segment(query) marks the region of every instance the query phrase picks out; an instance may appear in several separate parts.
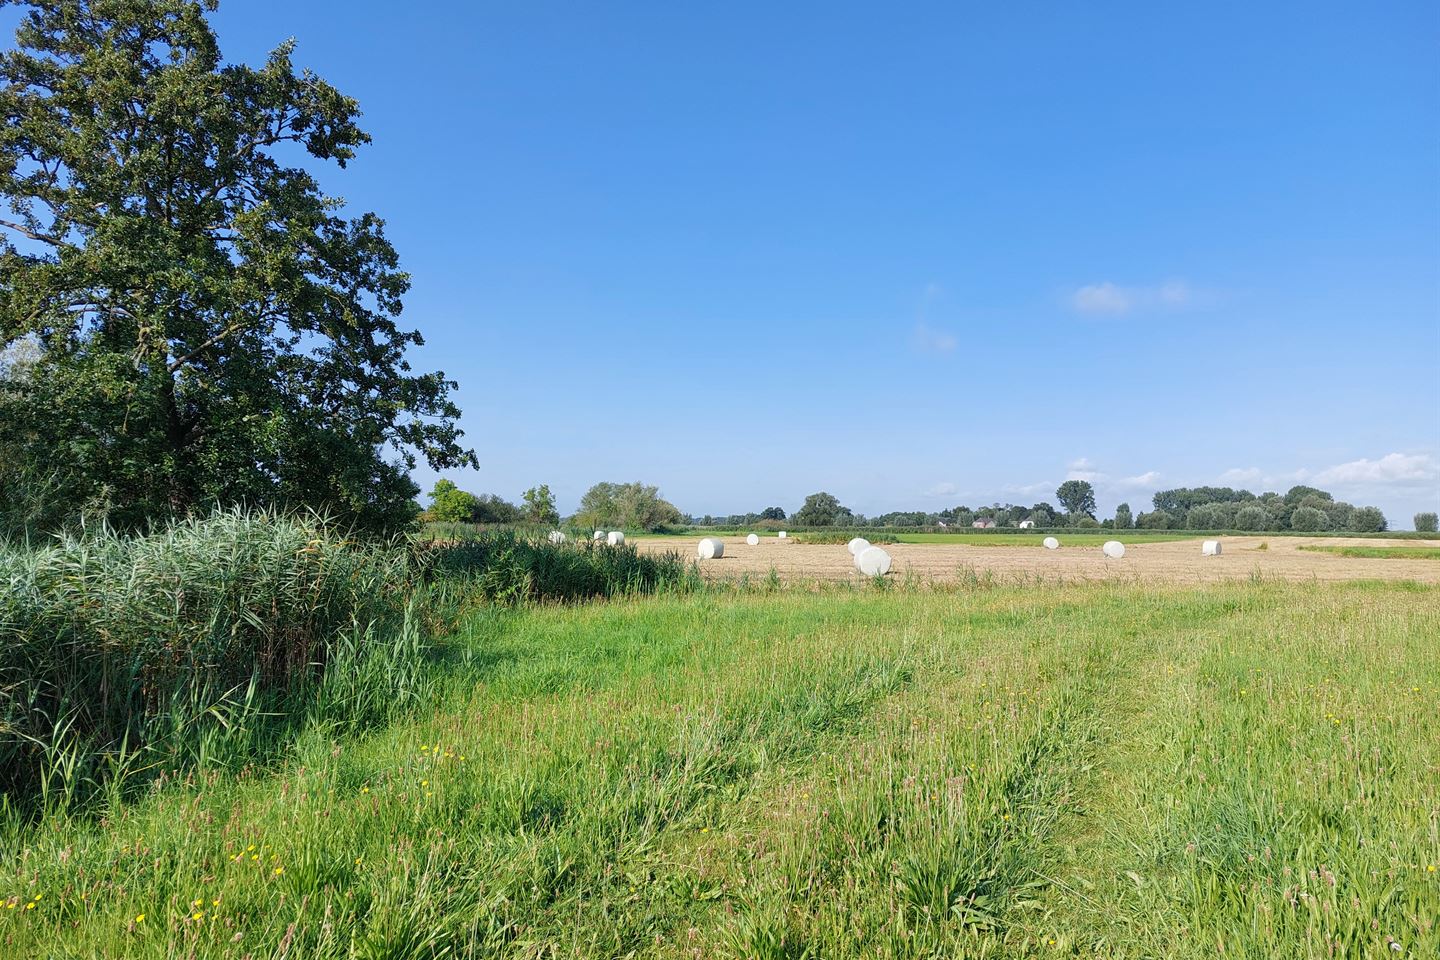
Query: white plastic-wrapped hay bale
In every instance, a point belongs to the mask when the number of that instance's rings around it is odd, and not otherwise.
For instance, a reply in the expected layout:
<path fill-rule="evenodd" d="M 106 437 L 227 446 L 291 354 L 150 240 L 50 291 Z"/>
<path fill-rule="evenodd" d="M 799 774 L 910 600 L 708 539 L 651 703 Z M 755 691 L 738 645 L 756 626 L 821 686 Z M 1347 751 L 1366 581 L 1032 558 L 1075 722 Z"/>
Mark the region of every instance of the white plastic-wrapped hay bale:
<path fill-rule="evenodd" d="M 759 536 L 753 533 L 746 536 L 746 543 L 750 546 L 756 546 L 759 544 L 760 540 Z"/>
<path fill-rule="evenodd" d="M 1218 556 L 1222 554 L 1222 549 L 1220 541 L 1216 540 L 1207 540 L 1202 543 L 1202 555 L 1207 556 Z"/>
<path fill-rule="evenodd" d="M 1105 556 L 1112 559 L 1121 559 L 1125 554 L 1125 547 L 1121 542 L 1112 540 L 1107 542 L 1103 545 L 1102 550 Z"/>
<path fill-rule="evenodd" d="M 703 538 L 698 545 L 698 557 L 702 560 L 722 559 L 724 552 L 724 542 L 718 538 Z"/>
<path fill-rule="evenodd" d="M 1047 549 L 1052 550 L 1058 549 L 1059 545 L 1060 545 L 1058 539 L 1052 536 L 1046 536 L 1042 542 L 1044 547 Z"/>
<path fill-rule="evenodd" d="M 847 545 L 848 550 L 852 556 L 857 556 L 863 551 L 871 546 L 868 540 L 858 537 L 850 540 Z"/>
<path fill-rule="evenodd" d="M 606 537 L 606 532 L 602 530 L 595 530 L 593 534 L 593 540 L 598 541 L 603 541 Z"/>
<path fill-rule="evenodd" d="M 783 539 L 788 539 L 788 533 L 782 530 L 778 532 L 778 539 L 785 540 Z"/>
<path fill-rule="evenodd" d="M 612 531 L 608 533 L 606 540 L 608 544 L 613 546 L 618 545 L 623 545 L 625 541 L 625 536 L 623 532 L 619 531 Z"/>
<path fill-rule="evenodd" d="M 860 572 L 868 576 L 875 577 L 884 576 L 890 571 L 892 561 L 890 555 L 880 547 L 869 546 L 858 554 L 855 559 L 856 565 Z"/>
<path fill-rule="evenodd" d="M 567 539 L 566 534 L 558 530 L 552 530 L 548 535 L 549 543 L 556 544 L 564 543 Z"/>

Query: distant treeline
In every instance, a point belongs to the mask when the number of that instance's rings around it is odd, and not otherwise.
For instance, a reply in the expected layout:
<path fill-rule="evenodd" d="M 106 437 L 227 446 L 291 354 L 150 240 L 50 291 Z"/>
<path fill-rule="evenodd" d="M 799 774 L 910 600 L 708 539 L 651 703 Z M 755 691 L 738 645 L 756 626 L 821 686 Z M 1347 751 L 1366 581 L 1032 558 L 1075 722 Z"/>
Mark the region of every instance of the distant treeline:
<path fill-rule="evenodd" d="M 1047 501 L 1027 506 L 1008 503 L 973 507 L 962 505 L 939 511 L 899 511 L 868 517 L 845 508 L 827 493 L 812 495 L 790 521 L 794 527 L 829 526 L 864 528 L 970 528 L 978 524 L 1014 528 L 1027 521 L 1036 528 L 1219 530 L 1317 532 L 1321 531 L 1382 532 L 1389 528 L 1383 512 L 1374 506 L 1355 506 L 1315 487 L 1296 485 L 1286 493 L 1268 492 L 1257 495 L 1248 490 L 1219 487 L 1176 488 L 1155 493 L 1151 510 L 1135 514 L 1127 502 L 1119 505 L 1113 518 L 1097 519 L 1093 504 L 1093 492 L 1084 481 L 1069 481 L 1062 497 L 1072 509 L 1058 509 Z M 741 528 L 766 525 L 767 512 L 685 518 L 693 525 Z M 1433 530 L 1427 513 L 1416 517 L 1417 530 Z"/>
<path fill-rule="evenodd" d="M 1151 509 L 1136 514 L 1128 503 L 1119 504 L 1113 517 L 1098 519 L 1092 485 L 1072 479 L 1055 491 L 1060 507 L 1044 500 L 1028 506 L 1008 503 L 974 507 L 959 505 L 938 511 L 895 511 L 871 517 L 853 511 L 828 492 L 812 493 L 794 514 L 774 505 L 759 511 L 727 515 L 683 515 L 652 486 L 639 483 L 598 483 L 585 494 L 579 510 L 564 522 L 572 528 L 663 531 L 686 527 L 733 529 L 903 529 L 926 530 L 1033 527 L 1039 529 L 1125 529 L 1282 532 L 1337 532 L 1376 533 L 1388 530 L 1388 520 L 1377 507 L 1350 505 L 1315 487 L 1296 485 L 1284 494 L 1207 486 L 1169 489 L 1154 494 Z M 492 495 L 477 496 L 457 490 L 450 481 L 440 481 L 432 494 L 432 503 L 422 516 L 426 520 L 492 525 L 561 523 L 547 485 L 527 490 L 522 507 Z M 1434 514 L 1418 514 L 1414 520 L 1417 532 L 1434 532 Z"/>

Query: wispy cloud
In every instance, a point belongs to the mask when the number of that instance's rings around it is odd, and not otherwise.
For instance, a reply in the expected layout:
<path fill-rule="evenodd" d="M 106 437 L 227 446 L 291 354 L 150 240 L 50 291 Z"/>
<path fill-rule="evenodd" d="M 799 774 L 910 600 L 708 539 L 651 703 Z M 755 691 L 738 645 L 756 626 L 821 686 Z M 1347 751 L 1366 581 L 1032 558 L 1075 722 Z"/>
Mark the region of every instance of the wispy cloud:
<path fill-rule="evenodd" d="M 1426 485 L 1440 485 L 1440 461 L 1428 454 L 1407 454 L 1394 452 L 1375 459 L 1363 458 L 1315 470 L 1303 467 L 1291 471 L 1268 472 L 1258 467 L 1230 468 L 1217 478 L 1222 484 L 1282 491 L 1296 484 L 1310 484 L 1322 487 L 1333 486 L 1343 489 L 1377 491 L 1388 488 L 1422 487 Z"/>
<path fill-rule="evenodd" d="M 958 337 L 953 333 L 931 323 L 930 316 L 936 303 L 943 298 L 944 290 L 940 284 L 932 282 L 925 285 L 916 313 L 916 320 L 911 336 L 911 346 L 919 352 L 948 354 L 954 351 L 959 343 Z"/>
<path fill-rule="evenodd" d="M 1226 469 L 1218 478 L 1219 482 L 1226 485 L 1236 485 L 1243 486 L 1259 484 L 1267 480 L 1265 473 L 1259 467 L 1237 468 Z"/>
<path fill-rule="evenodd" d="M 1147 286 L 1124 286 L 1108 281 L 1081 286 L 1068 296 L 1070 306 L 1077 312 L 1092 315 L 1121 315 L 1148 308 L 1180 308 L 1192 303 L 1195 297 L 1193 289 L 1184 281 L 1178 279 Z"/>
<path fill-rule="evenodd" d="M 1343 486 L 1371 487 L 1410 486 L 1440 483 L 1440 462 L 1433 457 L 1423 454 L 1409 455 L 1395 452 L 1374 460 L 1363 458 L 1322 469 L 1313 476 L 1313 482 L 1322 485 L 1327 483 Z"/>
<path fill-rule="evenodd" d="M 941 482 L 934 485 L 925 492 L 924 496 L 933 498 L 950 497 L 958 495 L 960 491 L 956 484 L 949 482 Z"/>
<path fill-rule="evenodd" d="M 952 353 L 958 345 L 958 338 L 953 334 L 943 330 L 935 329 L 922 321 L 917 323 L 912 334 L 912 345 L 921 352 L 942 353 Z"/>
<path fill-rule="evenodd" d="M 1146 488 L 1156 486 L 1162 475 L 1157 471 L 1151 470 L 1135 476 L 1122 478 L 1117 482 L 1117 486 L 1132 488 Z"/>
<path fill-rule="evenodd" d="M 1107 475 L 1097 470 L 1092 462 L 1087 457 L 1081 457 L 1068 463 L 1066 480 L 1082 480 L 1094 483 L 1107 479 Z"/>

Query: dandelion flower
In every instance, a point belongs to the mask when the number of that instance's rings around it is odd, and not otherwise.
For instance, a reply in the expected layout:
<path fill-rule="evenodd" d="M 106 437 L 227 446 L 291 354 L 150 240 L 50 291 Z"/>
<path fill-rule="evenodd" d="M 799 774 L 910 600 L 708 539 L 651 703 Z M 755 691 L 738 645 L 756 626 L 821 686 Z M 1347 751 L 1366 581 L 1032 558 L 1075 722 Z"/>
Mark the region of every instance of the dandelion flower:
<path fill-rule="evenodd" d="M 198 912 L 193 913 L 191 919 L 197 921 L 203 919 L 205 914 L 201 911 L 196 911 Z"/>
<path fill-rule="evenodd" d="M 283 866 L 278 866 L 274 868 L 273 874 L 277 876 L 281 875 L 285 872 Z"/>
<path fill-rule="evenodd" d="M 143 923 L 146 915 L 144 913 L 140 913 L 135 916 L 134 921 L 136 923 Z"/>

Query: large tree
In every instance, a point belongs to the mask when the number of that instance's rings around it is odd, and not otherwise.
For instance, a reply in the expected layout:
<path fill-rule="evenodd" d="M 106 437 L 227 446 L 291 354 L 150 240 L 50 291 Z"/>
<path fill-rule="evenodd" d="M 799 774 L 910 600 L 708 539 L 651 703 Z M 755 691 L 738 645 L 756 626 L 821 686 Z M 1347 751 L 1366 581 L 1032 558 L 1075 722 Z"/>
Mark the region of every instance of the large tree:
<path fill-rule="evenodd" d="M 1093 487 L 1089 481 L 1071 479 L 1061 484 L 1056 492 L 1057 499 L 1071 517 L 1086 516 L 1093 518 L 1096 510 L 1096 504 Z"/>
<path fill-rule="evenodd" d="M 208 20 L 216 0 L 46 0 L 28 4 L 12 49 L 0 55 L 0 189 L 10 212 L 0 211 L 0 347 L 33 341 L 39 354 L 27 376 L 0 378 L 0 490 L 43 480 L 51 495 L 50 522 L 93 506 L 123 525 L 230 502 L 314 506 L 363 525 L 384 526 L 408 515 L 417 490 L 407 474 L 421 456 L 437 469 L 474 463 L 474 455 L 460 446 L 451 383 L 441 373 L 413 374 L 404 353 L 422 337 L 396 325 L 409 280 L 374 213 L 348 217 L 305 167 L 286 165 L 281 158 L 345 165 L 370 138 L 358 127 L 358 104 L 321 79 L 291 66 L 292 43 L 283 43 L 261 68 L 225 63 Z"/>
<path fill-rule="evenodd" d="M 654 531 L 682 523 L 683 517 L 675 506 L 662 498 L 656 486 L 639 483 L 620 483 L 602 482 L 594 485 L 582 497 L 580 509 L 572 520 L 577 525 L 583 527 Z"/>
<path fill-rule="evenodd" d="M 843 506 L 834 495 L 822 491 L 808 496 L 801 508 L 794 513 L 790 519 L 796 526 L 833 526 L 854 523 L 856 518 L 850 509 Z"/>

